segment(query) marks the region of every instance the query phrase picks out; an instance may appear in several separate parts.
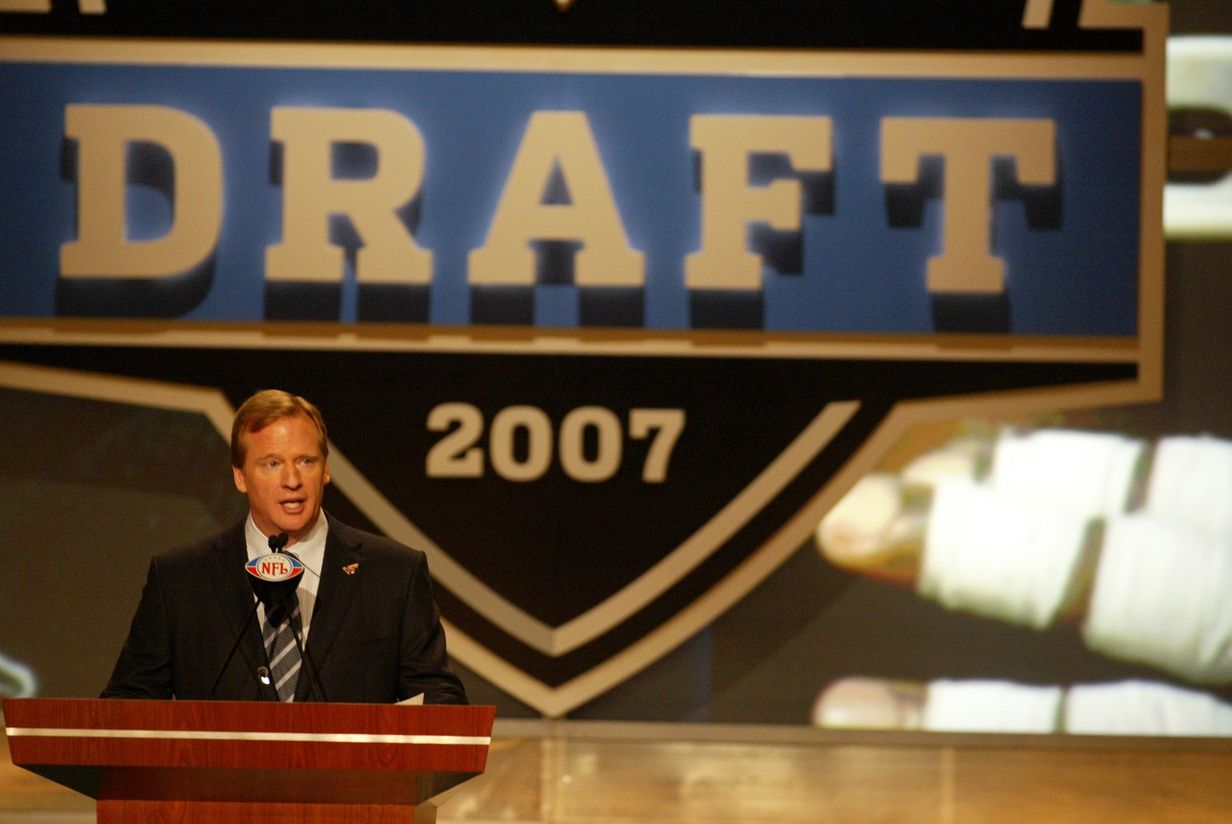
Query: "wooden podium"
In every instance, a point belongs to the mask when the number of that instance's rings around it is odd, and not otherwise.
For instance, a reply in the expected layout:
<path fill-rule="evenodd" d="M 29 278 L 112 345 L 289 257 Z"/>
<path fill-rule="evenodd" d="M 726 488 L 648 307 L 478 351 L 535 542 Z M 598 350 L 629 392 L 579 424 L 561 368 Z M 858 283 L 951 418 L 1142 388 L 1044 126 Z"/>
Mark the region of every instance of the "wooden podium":
<path fill-rule="evenodd" d="M 435 810 L 428 799 L 484 771 L 495 710 L 489 706 L 408 706 L 361 704 L 53 699 L 8 699 L 2 702 L 12 763 L 97 799 L 98 822 L 261 822 L 271 824 L 298 822 L 434 822 Z"/>

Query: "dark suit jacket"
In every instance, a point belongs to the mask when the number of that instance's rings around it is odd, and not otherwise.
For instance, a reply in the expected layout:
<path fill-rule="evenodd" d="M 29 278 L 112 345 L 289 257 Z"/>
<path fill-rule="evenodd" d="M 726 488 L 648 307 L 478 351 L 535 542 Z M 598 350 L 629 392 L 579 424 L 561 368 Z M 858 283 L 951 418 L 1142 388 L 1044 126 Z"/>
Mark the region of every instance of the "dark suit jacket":
<path fill-rule="evenodd" d="M 355 702 L 393 702 L 424 692 L 426 703 L 467 703 L 464 688 L 447 665 L 445 638 L 433 596 L 424 554 L 384 537 L 356 530 L 330 518 L 319 589 L 295 699 Z M 255 600 L 244 566 L 247 558 L 243 521 L 200 544 L 155 556 L 128 636 L 103 697 L 257 700 L 277 700 L 272 687 L 261 684 L 256 671 L 267 663 L 256 616 L 245 627 Z M 322 688 L 313 689 L 308 665 L 314 666 Z M 242 628 L 244 633 L 229 664 L 223 665 Z M 350 575 L 343 568 L 355 564 Z"/>

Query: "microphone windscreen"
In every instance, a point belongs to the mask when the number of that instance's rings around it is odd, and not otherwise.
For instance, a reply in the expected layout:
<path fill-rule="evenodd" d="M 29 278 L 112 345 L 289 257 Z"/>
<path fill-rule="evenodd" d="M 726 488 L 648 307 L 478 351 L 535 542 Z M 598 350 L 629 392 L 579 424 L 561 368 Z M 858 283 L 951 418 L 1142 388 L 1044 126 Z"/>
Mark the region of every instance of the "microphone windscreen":
<path fill-rule="evenodd" d="M 286 603 L 292 597 L 302 578 L 304 566 L 292 553 L 272 553 L 248 561 L 244 566 L 256 597 L 268 608 Z"/>

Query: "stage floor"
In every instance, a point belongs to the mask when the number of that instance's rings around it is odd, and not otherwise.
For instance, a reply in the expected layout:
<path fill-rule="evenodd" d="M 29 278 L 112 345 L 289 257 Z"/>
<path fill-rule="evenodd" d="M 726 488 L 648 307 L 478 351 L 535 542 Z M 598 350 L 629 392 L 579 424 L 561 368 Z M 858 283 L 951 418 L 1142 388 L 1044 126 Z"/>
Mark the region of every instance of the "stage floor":
<path fill-rule="evenodd" d="M 734 726 L 497 720 L 486 773 L 441 798 L 437 823 L 496 824 L 660 822 L 678 824 L 805 822 L 812 824 L 986 824 L 990 821 L 1142 824 L 1232 822 L 1232 740 L 851 733 L 790 727 Z M 6 742 L 0 745 L 0 824 L 83 824 L 93 820 L 93 801 L 11 765 Z"/>

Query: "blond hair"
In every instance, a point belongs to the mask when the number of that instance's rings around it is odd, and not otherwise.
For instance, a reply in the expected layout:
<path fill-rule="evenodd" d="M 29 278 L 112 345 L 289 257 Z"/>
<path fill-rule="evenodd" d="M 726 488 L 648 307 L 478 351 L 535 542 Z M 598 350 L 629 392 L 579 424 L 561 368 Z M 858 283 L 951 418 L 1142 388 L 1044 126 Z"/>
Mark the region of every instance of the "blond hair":
<path fill-rule="evenodd" d="M 242 436 L 248 433 L 255 433 L 278 420 L 299 415 L 304 416 L 316 428 L 322 457 L 328 457 L 327 433 L 323 418 L 317 407 L 304 398 L 284 391 L 271 389 L 259 391 L 247 399 L 239 408 L 234 419 L 231 434 L 231 462 L 234 467 L 242 468 L 246 458 L 246 445 Z"/>

